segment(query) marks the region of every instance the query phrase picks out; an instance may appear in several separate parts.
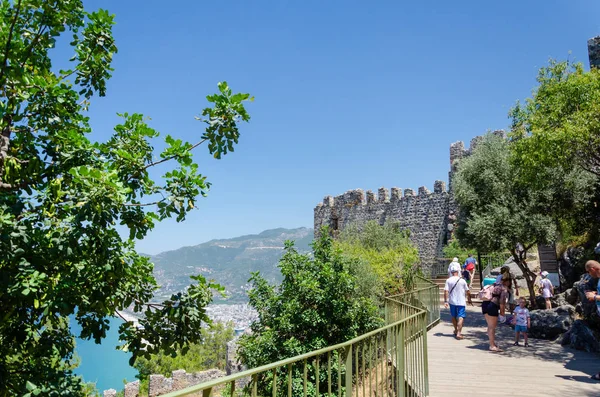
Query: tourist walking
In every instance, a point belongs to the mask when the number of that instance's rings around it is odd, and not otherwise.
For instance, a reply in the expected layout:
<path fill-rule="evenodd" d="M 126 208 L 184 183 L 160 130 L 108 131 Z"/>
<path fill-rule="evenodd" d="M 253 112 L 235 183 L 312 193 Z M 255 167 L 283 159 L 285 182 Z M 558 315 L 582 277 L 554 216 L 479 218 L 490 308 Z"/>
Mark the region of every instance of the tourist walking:
<path fill-rule="evenodd" d="M 454 257 L 451 263 L 449 264 L 448 269 L 448 276 L 451 277 L 452 277 L 452 273 L 453 271 L 460 272 L 461 268 L 461 266 L 457 257 Z"/>
<path fill-rule="evenodd" d="M 507 278 L 508 276 L 512 280 L 508 288 L 508 299 L 507 301 L 509 305 L 510 312 L 512 312 L 516 306 L 515 296 L 519 298 L 519 292 L 515 274 L 510 271 L 510 265 L 503 265 L 500 270 L 500 275 L 498 275 L 496 279 L 496 283 L 501 283 L 503 279 L 505 274 L 508 274 Z"/>
<path fill-rule="evenodd" d="M 491 290 L 491 299 L 482 302 L 482 312 L 484 315 L 487 325 L 487 330 L 489 341 L 489 350 L 493 352 L 498 352 L 503 351 L 497 345 L 495 339 L 495 331 L 499 321 L 502 323 L 506 321 L 505 312 L 506 306 L 506 302 L 508 298 L 508 290 L 512 281 L 509 272 L 503 274 L 501 282 L 488 286 Z"/>
<path fill-rule="evenodd" d="M 546 271 L 542 271 L 540 274 L 542 278 L 540 282 L 541 283 L 542 293 L 543 298 L 544 297 L 545 301 L 545 305 L 546 309 L 550 309 L 552 308 L 550 299 L 553 295 L 554 289 L 552 283 L 547 277 L 549 273 Z"/>
<path fill-rule="evenodd" d="M 473 278 L 474 278 L 475 269 L 477 264 L 477 260 L 473 257 L 473 254 L 469 254 L 468 258 L 466 259 L 464 264 L 463 267 L 469 274 L 468 281 L 469 286 L 471 286 Z M 467 278 L 465 277 L 463 276 L 463 278 Z"/>
<path fill-rule="evenodd" d="M 600 263 L 593 260 L 588 260 L 585 265 L 586 271 L 588 272 L 589 278 L 587 282 L 584 286 L 585 295 L 590 302 L 595 302 L 597 312 L 600 316 L 600 283 L 598 282 L 600 277 Z M 600 372 L 598 372 L 590 377 L 595 380 L 600 381 Z"/>
<path fill-rule="evenodd" d="M 515 341 L 514 345 L 519 347 L 520 334 L 523 334 L 524 340 L 524 346 L 528 348 L 528 330 L 530 327 L 530 316 L 529 311 L 526 307 L 526 300 L 524 297 L 520 297 L 519 302 L 519 306 L 516 307 L 513 312 L 513 323 L 515 326 Z"/>
<path fill-rule="evenodd" d="M 462 330 L 463 325 L 466 314 L 466 299 L 468 298 L 469 303 L 472 304 L 468 286 L 465 280 L 459 276 L 460 264 L 458 269 L 452 269 L 451 276 L 446 281 L 444 289 L 444 304 L 446 308 L 449 306 L 452 319 L 452 323 L 454 327 L 454 334 L 457 339 L 463 339 Z"/>

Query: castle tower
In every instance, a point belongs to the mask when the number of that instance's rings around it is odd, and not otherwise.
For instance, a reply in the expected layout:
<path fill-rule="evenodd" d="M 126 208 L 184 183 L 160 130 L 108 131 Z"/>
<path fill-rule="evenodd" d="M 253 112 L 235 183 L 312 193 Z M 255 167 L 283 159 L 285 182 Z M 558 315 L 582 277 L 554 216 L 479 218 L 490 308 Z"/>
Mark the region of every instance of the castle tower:
<path fill-rule="evenodd" d="M 590 68 L 600 68 L 600 36 L 596 36 L 588 40 L 588 54 L 589 58 Z"/>

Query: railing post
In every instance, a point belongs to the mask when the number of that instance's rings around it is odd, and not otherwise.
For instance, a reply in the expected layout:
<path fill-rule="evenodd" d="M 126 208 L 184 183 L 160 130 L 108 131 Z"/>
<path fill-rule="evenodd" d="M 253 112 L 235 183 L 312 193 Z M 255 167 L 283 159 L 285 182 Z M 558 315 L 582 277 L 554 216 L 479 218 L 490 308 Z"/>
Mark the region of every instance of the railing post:
<path fill-rule="evenodd" d="M 384 312 L 385 324 L 388 325 L 390 324 L 389 319 L 389 306 L 387 298 L 385 300 L 384 308 Z"/>
<path fill-rule="evenodd" d="M 352 397 L 352 344 L 346 348 L 345 372 L 345 379 L 346 397 Z"/>
<path fill-rule="evenodd" d="M 483 278 L 484 280 L 483 273 L 483 265 L 481 261 L 481 255 L 479 251 L 477 253 L 478 267 L 480 279 L 480 288 L 483 288 Z"/>
<path fill-rule="evenodd" d="M 429 396 L 429 389 L 428 366 L 428 360 L 427 337 L 427 321 L 425 317 L 423 320 L 423 326 L 422 330 L 423 334 L 423 343 L 422 347 L 423 351 L 422 350 L 423 358 L 423 366 L 424 392 L 424 396 Z"/>
<path fill-rule="evenodd" d="M 397 393 L 398 397 L 404 397 L 405 383 L 405 379 L 404 375 L 405 369 L 405 350 L 404 329 L 407 323 L 403 323 L 398 325 L 398 331 L 396 336 L 397 340 L 396 363 L 397 377 L 398 381 L 397 388 Z"/>
<path fill-rule="evenodd" d="M 384 307 L 385 309 L 385 324 L 387 325 L 391 324 L 391 322 L 390 318 L 391 314 L 390 312 L 391 308 L 389 306 L 389 301 L 386 299 Z M 390 337 L 391 337 L 389 333 L 386 333 L 386 346 L 387 348 L 390 344 Z M 397 319 L 393 319 L 396 321 L 397 321 Z"/>

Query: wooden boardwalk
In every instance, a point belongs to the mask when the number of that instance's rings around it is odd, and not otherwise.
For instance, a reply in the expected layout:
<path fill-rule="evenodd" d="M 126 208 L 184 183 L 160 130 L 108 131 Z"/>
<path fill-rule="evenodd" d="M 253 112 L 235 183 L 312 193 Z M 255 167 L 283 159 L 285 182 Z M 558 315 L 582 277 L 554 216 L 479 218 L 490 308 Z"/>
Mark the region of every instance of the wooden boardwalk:
<path fill-rule="evenodd" d="M 509 326 L 502 326 L 497 329 L 497 342 L 504 352 L 491 354 L 488 349 L 485 321 L 479 307 L 468 307 L 466 325 L 464 329 L 465 339 L 460 341 L 454 338 L 448 310 L 443 309 L 441 322 L 428 332 L 428 350 L 430 389 L 430 396 L 435 397 L 470 396 L 500 396 L 504 397 L 557 396 L 600 396 L 600 382 L 589 379 L 590 375 L 600 371 L 600 356 L 563 347 L 558 343 L 542 340 L 530 339 L 530 347 L 513 346 L 514 332 Z"/>

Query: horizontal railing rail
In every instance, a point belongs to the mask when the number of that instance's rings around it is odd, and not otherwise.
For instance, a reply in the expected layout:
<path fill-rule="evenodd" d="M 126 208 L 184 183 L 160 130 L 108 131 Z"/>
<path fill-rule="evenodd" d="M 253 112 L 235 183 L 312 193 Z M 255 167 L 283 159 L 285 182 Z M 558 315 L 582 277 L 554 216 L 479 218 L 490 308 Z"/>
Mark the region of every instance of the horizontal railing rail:
<path fill-rule="evenodd" d="M 162 397 L 179 397 L 192 395 L 211 396 L 361 396 L 428 396 L 429 390 L 427 356 L 427 330 L 439 320 L 439 287 L 427 280 L 417 276 L 414 290 L 385 298 L 385 326 L 345 342 L 207 382 L 163 395 Z"/>
<path fill-rule="evenodd" d="M 400 294 L 391 296 L 386 299 L 391 300 L 396 300 L 419 307 L 426 310 L 428 319 L 428 328 L 432 327 L 438 323 L 440 318 L 440 293 L 439 286 L 426 278 L 420 276 L 416 276 L 416 289 Z M 391 322 L 386 316 L 386 322 Z M 391 319 L 395 321 L 399 319 Z"/>
<path fill-rule="evenodd" d="M 430 276 L 431 278 L 435 278 L 440 275 L 444 275 L 448 273 L 447 272 L 448 265 L 450 261 L 448 261 L 444 258 L 436 258 L 430 268 Z"/>
<path fill-rule="evenodd" d="M 480 265 L 482 269 L 482 283 L 484 278 L 491 276 L 491 273 L 494 268 L 500 267 L 505 264 L 507 259 L 511 256 L 510 252 L 500 252 L 496 253 L 482 254 L 479 257 L 481 262 Z"/>

